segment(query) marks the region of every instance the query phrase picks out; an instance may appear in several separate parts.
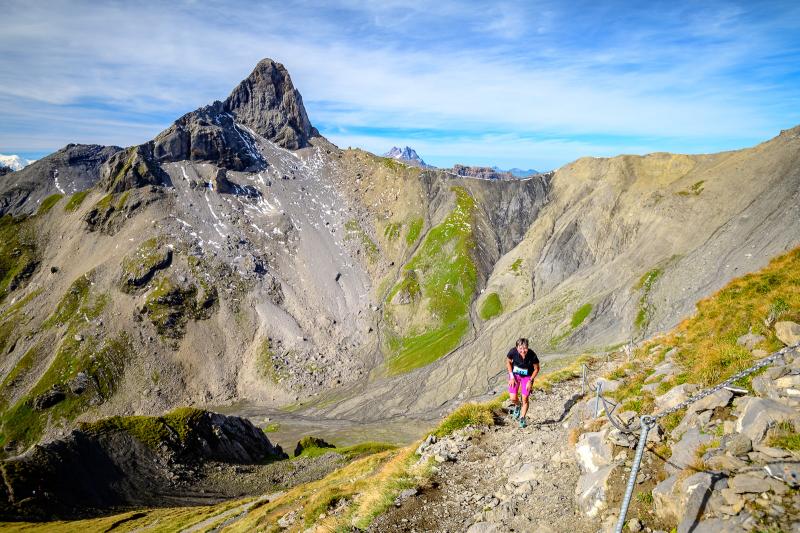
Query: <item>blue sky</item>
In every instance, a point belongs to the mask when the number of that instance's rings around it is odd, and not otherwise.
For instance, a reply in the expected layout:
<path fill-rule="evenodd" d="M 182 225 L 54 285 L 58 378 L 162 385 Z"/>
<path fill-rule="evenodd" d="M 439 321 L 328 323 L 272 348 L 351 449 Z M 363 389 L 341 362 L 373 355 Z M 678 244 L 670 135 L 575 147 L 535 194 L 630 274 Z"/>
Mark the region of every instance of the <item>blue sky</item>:
<path fill-rule="evenodd" d="M 382 153 L 394 145 L 411 145 L 428 162 L 442 167 L 458 163 L 551 170 L 579 157 L 667 151 L 689 153 L 711 152 L 751 146 L 800 123 L 800 2 L 448 2 L 383 1 L 299 2 L 174 1 L 170 2 L 23 2 L 0 0 L 4 23 L 0 36 L 0 153 L 38 157 L 71 142 L 131 145 L 149 140 L 184 113 L 226 96 L 260 59 L 268 56 L 286 65 L 305 102 L 311 122 L 334 143 Z"/>

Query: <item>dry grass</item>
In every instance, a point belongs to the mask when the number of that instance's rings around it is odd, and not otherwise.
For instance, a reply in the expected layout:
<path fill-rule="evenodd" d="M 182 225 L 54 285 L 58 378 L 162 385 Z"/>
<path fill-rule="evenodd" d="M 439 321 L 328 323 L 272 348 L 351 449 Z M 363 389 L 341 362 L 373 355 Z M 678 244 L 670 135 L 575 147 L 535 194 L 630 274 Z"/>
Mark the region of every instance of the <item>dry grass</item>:
<path fill-rule="evenodd" d="M 763 270 L 733 280 L 717 293 L 699 302 L 696 315 L 684 321 L 674 330 L 667 341 L 679 347 L 683 346 L 690 347 L 679 352 L 675 359 L 702 385 L 715 384 L 752 364 L 753 358 L 747 349 L 736 344 L 736 339 L 749 332 L 765 335 L 766 339 L 759 347 L 771 351 L 779 349 L 783 344 L 776 338 L 772 326 L 775 321 L 786 320 L 800 321 L 800 247 L 774 259 Z"/>

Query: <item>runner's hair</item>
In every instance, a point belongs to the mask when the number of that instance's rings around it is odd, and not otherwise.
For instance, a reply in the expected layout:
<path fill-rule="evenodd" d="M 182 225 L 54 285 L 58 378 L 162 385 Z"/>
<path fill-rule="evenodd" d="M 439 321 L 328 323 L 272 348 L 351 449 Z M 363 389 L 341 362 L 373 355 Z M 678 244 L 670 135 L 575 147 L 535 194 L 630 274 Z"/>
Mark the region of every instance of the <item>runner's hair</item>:
<path fill-rule="evenodd" d="M 516 347 L 523 346 L 528 347 L 529 345 L 529 343 L 527 338 L 519 338 L 516 342 Z"/>

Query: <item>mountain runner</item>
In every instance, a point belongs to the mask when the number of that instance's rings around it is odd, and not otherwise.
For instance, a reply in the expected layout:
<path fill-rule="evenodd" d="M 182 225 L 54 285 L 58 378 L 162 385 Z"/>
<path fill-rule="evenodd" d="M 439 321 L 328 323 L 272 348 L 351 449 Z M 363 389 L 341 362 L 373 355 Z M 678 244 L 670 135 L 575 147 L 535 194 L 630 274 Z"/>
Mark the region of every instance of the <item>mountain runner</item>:
<path fill-rule="evenodd" d="M 519 420 L 520 428 L 526 427 L 526 416 L 529 404 L 528 400 L 532 385 L 540 370 L 540 365 L 536 353 L 529 349 L 528 338 L 519 338 L 516 342 L 516 346 L 508 351 L 506 363 L 508 374 L 509 393 L 511 397 L 511 407 L 514 418 Z M 517 397 L 519 392 L 522 404 L 521 409 Z"/>

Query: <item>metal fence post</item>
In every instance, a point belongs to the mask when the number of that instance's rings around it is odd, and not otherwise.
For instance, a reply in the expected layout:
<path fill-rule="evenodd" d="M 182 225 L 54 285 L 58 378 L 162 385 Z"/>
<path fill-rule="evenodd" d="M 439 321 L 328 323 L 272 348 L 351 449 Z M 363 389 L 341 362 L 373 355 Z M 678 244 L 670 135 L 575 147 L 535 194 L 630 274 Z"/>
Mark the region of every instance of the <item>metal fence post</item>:
<path fill-rule="evenodd" d="M 595 406 L 595 418 L 599 417 L 600 395 L 601 397 L 602 382 L 598 382 L 597 385 L 597 390 Z"/>
<path fill-rule="evenodd" d="M 622 533 L 625 524 L 625 520 L 632 496 L 646 443 L 649 431 L 655 426 L 655 420 L 652 416 L 646 415 L 641 417 L 641 431 L 625 494 L 620 511 L 619 519 L 616 526 L 615 533 Z"/>

